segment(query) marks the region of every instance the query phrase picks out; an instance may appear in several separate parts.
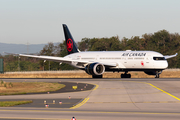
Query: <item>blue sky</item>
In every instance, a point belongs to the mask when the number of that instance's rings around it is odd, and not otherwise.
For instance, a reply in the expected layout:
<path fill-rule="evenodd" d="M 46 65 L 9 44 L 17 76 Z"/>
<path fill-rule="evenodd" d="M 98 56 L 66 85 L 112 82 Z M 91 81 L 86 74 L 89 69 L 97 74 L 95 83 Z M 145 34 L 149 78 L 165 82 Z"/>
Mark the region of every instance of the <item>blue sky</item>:
<path fill-rule="evenodd" d="M 62 42 L 64 39 L 64 34 L 62 30 L 62 24 L 67 24 L 76 42 L 80 40 L 85 37 L 90 38 L 96 37 L 97 38 L 110 37 L 118 35 L 121 39 L 124 37 L 130 38 L 133 36 L 141 36 L 146 33 L 153 33 L 163 29 L 165 29 L 171 33 L 180 33 L 180 1 L 178 0 L 113 0 L 0 0 L 0 42 L 4 43 L 8 43 L 27 44 L 27 42 L 30 44 L 38 44 L 52 42 Z"/>

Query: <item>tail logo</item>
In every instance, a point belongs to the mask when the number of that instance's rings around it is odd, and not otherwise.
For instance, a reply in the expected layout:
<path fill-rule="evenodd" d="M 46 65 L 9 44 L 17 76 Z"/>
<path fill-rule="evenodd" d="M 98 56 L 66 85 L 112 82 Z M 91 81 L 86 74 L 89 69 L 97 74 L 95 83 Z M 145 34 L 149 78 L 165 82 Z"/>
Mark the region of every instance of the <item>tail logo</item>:
<path fill-rule="evenodd" d="M 67 48 L 68 52 L 71 52 L 73 48 L 73 43 L 72 39 L 69 38 L 67 41 Z"/>

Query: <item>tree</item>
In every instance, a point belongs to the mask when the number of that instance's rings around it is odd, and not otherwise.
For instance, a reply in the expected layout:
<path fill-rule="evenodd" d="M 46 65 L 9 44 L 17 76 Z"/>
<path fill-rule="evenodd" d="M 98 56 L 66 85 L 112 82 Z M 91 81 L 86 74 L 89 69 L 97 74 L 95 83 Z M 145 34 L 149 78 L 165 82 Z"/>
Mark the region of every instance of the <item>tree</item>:
<path fill-rule="evenodd" d="M 56 56 L 57 48 L 59 47 L 53 46 L 55 45 L 51 42 L 49 43 L 42 48 L 44 49 L 40 51 L 40 55 L 52 56 Z M 51 61 L 43 60 L 41 60 L 40 63 L 41 68 L 43 68 L 43 70 L 59 70 L 59 63 Z"/>

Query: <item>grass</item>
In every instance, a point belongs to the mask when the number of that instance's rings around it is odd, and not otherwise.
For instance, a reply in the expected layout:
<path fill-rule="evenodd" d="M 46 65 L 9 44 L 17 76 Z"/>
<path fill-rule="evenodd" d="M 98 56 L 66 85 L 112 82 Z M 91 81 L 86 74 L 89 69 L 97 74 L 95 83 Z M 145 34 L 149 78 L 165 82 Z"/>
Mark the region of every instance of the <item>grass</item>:
<path fill-rule="evenodd" d="M 32 100 L 28 100 L 30 101 L 0 101 L 0 107 L 8 107 L 12 106 L 25 104 L 32 103 Z"/>
<path fill-rule="evenodd" d="M 64 84 L 54 83 L 37 82 L 26 82 L 10 83 L 6 83 L 6 82 L 1 80 L 0 91 L 0 95 L 9 95 L 22 94 L 31 93 L 42 92 L 46 92 L 55 91 L 60 89 L 62 88 L 66 86 Z M 32 100 L 28 100 L 30 101 L 0 101 L 0 107 L 8 107 L 12 106 L 25 104 L 32 103 Z"/>
<path fill-rule="evenodd" d="M 78 73 L 75 72 L 73 73 L 74 72 L 68 73 L 69 72 L 65 73 L 32 73 L 34 74 L 30 73 L 25 73 L 21 74 L 23 73 L 7 74 L 0 74 L 0 78 L 93 78 L 91 77 L 93 76 L 89 75 L 83 71 L 82 72 L 78 72 Z M 160 74 L 160 78 L 180 78 L 180 71 L 166 71 L 166 70 L 161 73 L 163 74 Z M 148 75 L 143 72 L 128 72 L 130 73 L 132 78 L 154 78 L 154 75 Z M 118 72 L 114 73 L 110 72 L 106 72 L 103 74 L 103 78 L 120 78 L 120 75 L 125 72 L 116 73 Z"/>
<path fill-rule="evenodd" d="M 12 95 L 21 94 L 32 93 L 47 92 L 55 91 L 65 87 L 65 85 L 64 84 L 54 83 L 37 82 L 19 82 L 15 83 L 17 82 L 12 83 L 13 85 L 13 87 L 8 85 L 9 83 L 4 82 L 4 83 L 0 85 L 0 95 Z M 5 88 L 3 84 L 6 84 L 7 85 Z"/>

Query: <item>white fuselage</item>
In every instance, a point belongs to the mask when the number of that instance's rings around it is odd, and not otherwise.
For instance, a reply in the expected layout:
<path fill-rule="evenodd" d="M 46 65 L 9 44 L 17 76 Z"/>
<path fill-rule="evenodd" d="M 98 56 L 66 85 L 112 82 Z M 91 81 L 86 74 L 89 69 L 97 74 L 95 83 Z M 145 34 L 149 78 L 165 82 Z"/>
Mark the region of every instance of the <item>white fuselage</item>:
<path fill-rule="evenodd" d="M 127 50 L 125 51 L 100 51 L 90 52 L 92 51 L 84 52 L 80 52 L 71 54 L 66 56 L 65 58 L 71 59 L 74 60 L 87 61 L 90 63 L 98 62 L 101 63 L 107 63 L 105 64 L 112 63 L 117 65 L 111 68 L 116 69 L 139 69 L 137 70 L 146 69 L 166 69 L 168 66 L 167 60 L 161 58 L 164 58 L 163 55 L 157 52 L 151 51 L 135 51 Z M 78 68 L 82 68 L 82 66 L 77 66 L 76 63 L 72 63 L 72 65 Z"/>

